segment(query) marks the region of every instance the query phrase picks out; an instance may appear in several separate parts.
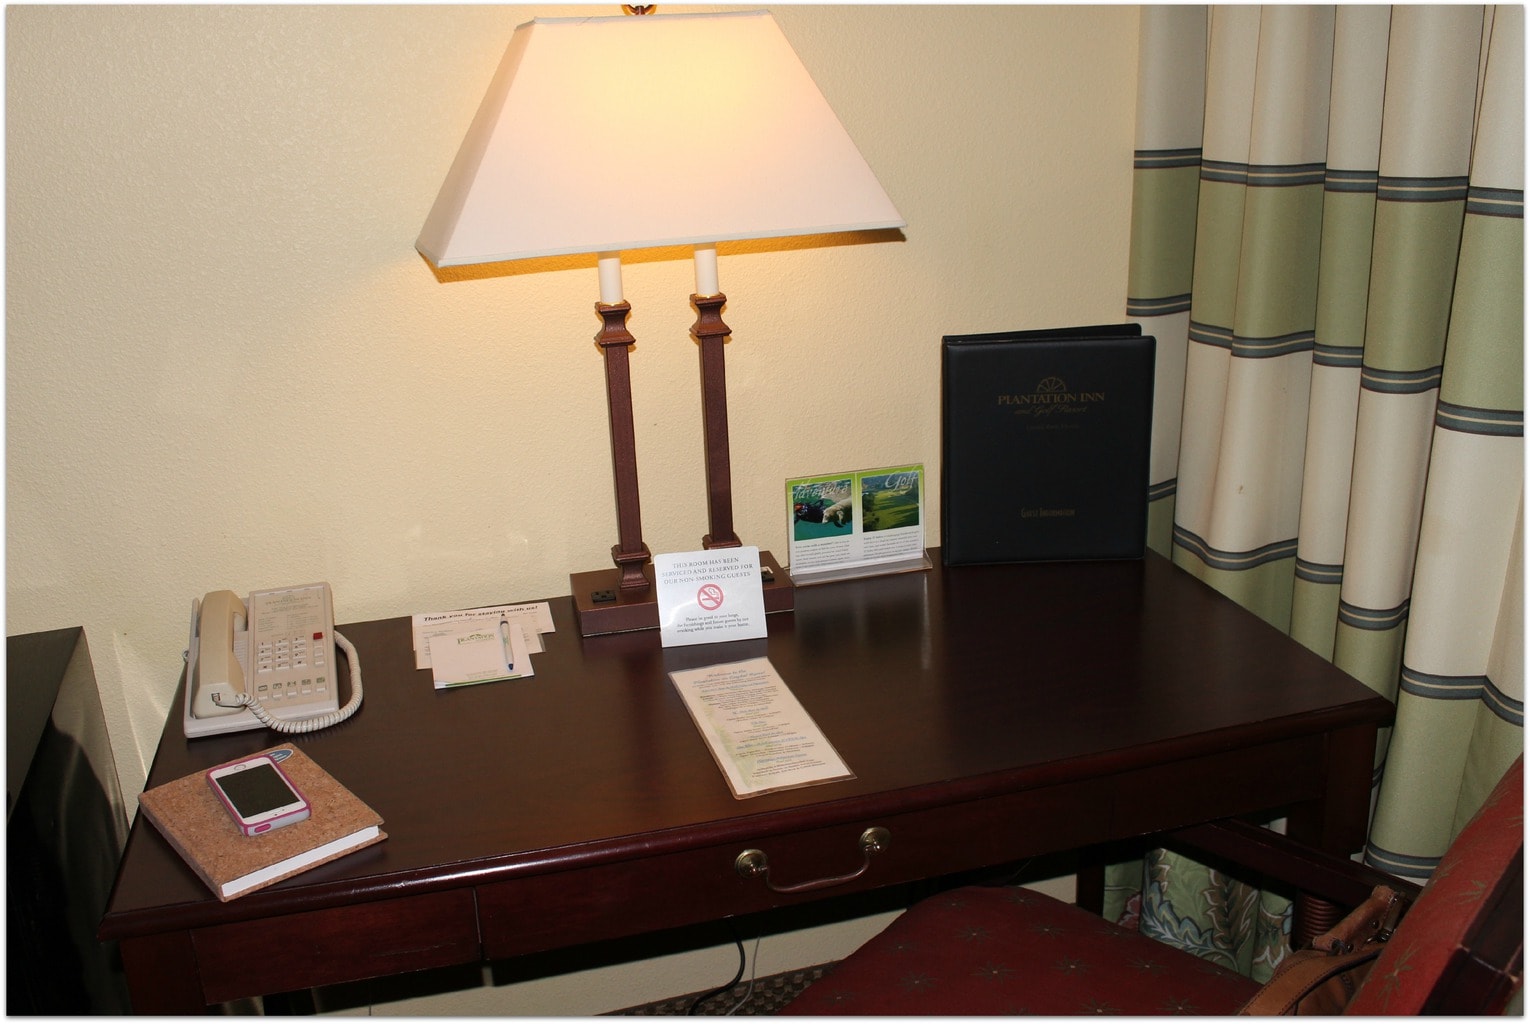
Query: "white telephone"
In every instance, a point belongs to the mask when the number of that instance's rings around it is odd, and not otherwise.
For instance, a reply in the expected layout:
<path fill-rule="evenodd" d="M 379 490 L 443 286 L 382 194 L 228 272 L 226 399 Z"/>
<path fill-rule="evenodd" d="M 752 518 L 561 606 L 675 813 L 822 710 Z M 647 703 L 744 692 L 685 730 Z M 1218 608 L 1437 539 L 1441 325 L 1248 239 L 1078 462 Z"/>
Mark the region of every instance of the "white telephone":
<path fill-rule="evenodd" d="M 327 582 L 307 585 L 252 592 L 246 604 L 232 591 L 214 591 L 193 602 L 183 723 L 188 738 L 266 727 L 283 733 L 309 732 L 349 719 L 362 701 L 361 672 L 353 645 L 334 631 L 331 590 Z M 344 651 L 350 666 L 351 696 L 345 708 L 339 707 L 335 646 Z"/>

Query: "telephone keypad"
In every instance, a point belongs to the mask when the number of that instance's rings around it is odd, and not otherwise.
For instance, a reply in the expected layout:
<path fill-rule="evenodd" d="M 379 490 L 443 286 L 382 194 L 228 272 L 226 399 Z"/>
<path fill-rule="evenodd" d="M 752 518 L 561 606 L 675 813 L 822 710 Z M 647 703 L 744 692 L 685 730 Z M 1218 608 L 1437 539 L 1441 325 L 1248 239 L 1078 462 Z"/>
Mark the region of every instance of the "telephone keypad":
<path fill-rule="evenodd" d="M 335 709 L 338 705 L 327 678 L 328 663 L 333 660 L 333 635 L 326 593 L 319 587 L 306 587 L 283 591 L 251 594 L 251 627 L 257 698 L 283 717 L 306 716 Z"/>

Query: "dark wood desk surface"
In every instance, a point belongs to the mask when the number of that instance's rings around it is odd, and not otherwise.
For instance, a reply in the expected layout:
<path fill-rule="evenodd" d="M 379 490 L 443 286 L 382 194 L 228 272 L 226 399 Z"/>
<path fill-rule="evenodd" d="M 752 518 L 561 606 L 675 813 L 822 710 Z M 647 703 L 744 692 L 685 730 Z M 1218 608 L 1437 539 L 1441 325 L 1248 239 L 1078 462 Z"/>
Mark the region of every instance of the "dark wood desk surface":
<path fill-rule="evenodd" d="M 655 631 L 580 640 L 569 597 L 551 600 L 557 631 L 534 661 L 535 678 L 438 692 L 414 665 L 407 617 L 340 626 L 362 660 L 366 701 L 350 722 L 294 741 L 382 814 L 388 841 L 230 903 L 219 903 L 142 817 L 135 823 L 100 935 L 120 940 L 138 1011 L 176 1010 L 251 995 L 554 948 L 786 905 L 818 895 L 782 896 L 734 872 L 733 857 L 746 846 L 763 848 L 781 885 L 851 872 L 862 860 L 854 839 L 870 824 L 890 828 L 892 840 L 861 877 L 834 892 L 898 883 L 1237 814 L 1283 810 L 1300 838 L 1345 853 L 1362 845 L 1376 729 L 1392 720 L 1392 704 L 1158 556 L 1145 561 L 964 567 L 798 589 L 795 612 L 771 616 L 767 640 L 664 650 Z M 857 779 L 736 801 L 666 675 L 669 670 L 766 655 L 857 775 Z M 267 730 L 187 741 L 173 710 L 149 775 L 149 787 L 280 741 Z M 304 937 L 290 956 L 251 958 L 254 944 Z"/>

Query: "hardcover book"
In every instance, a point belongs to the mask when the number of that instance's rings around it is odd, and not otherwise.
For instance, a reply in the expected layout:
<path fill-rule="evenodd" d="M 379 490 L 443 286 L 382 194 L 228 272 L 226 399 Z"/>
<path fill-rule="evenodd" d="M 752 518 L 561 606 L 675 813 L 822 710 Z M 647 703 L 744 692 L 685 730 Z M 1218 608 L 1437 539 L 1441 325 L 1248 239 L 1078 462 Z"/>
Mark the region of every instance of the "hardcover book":
<path fill-rule="evenodd" d="M 230 900 L 387 838 L 380 828 L 383 819 L 300 750 L 284 745 L 258 752 L 271 755 L 311 806 L 311 816 L 305 820 L 255 836 L 244 836 L 228 811 L 221 804 L 201 771 L 143 792 L 139 798 L 140 809 L 221 901 Z"/>
<path fill-rule="evenodd" d="M 1140 558 L 1145 553 L 1155 342 L 1136 323 L 943 337 L 942 354 L 942 559 L 947 565 L 1004 562 Z"/>

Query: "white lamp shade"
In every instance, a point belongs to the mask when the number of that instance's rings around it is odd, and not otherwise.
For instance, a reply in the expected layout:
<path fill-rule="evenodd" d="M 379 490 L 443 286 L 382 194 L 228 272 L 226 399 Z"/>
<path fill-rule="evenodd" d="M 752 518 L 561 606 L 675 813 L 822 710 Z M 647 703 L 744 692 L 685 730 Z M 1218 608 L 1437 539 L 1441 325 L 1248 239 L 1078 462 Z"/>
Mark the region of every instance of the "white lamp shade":
<path fill-rule="evenodd" d="M 437 267 L 589 252 L 608 253 L 647 247 L 899 227 L 905 223 L 769 13 L 752 12 L 534 20 L 517 28 L 415 245 Z"/>

